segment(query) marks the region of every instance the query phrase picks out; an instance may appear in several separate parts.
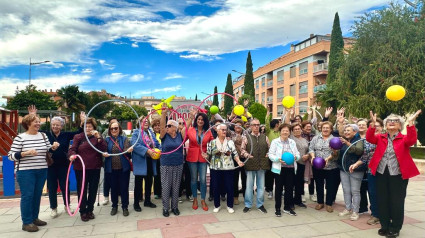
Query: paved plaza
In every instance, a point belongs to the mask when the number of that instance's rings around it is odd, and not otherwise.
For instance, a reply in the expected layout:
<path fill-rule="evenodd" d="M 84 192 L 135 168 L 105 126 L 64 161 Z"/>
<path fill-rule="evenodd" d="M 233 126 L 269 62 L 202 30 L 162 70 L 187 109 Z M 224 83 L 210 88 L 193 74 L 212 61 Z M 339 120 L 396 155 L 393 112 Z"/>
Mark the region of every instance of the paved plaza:
<path fill-rule="evenodd" d="M 63 206 L 57 207 L 61 215 L 54 219 L 50 218 L 50 211 L 48 197 L 43 195 L 41 207 L 40 218 L 49 224 L 44 227 L 40 227 L 40 231 L 35 233 L 29 233 L 21 230 L 21 223 L 19 203 L 19 198 L 7 199 L 0 199 L 0 231 L 1 237 L 8 238 L 22 237 L 65 238 L 77 237 L 102 238 L 122 238 L 142 237 L 151 238 L 162 237 L 166 238 L 189 237 L 239 237 L 243 238 L 306 237 L 338 237 L 343 238 L 358 237 L 363 238 L 378 237 L 377 232 L 380 226 L 371 226 L 366 224 L 370 214 L 362 214 L 359 220 L 354 222 L 345 217 L 338 217 L 338 212 L 343 210 L 343 202 L 341 185 L 340 187 L 333 213 L 329 213 L 324 210 L 316 211 L 312 202 L 307 199 L 308 209 L 296 208 L 297 216 L 291 216 L 284 214 L 279 218 L 274 216 L 274 200 L 265 199 L 265 207 L 269 210 L 266 215 L 255 209 L 247 213 L 242 213 L 243 204 L 235 205 L 235 214 L 229 214 L 222 202 L 222 208 L 219 213 L 212 213 L 213 203 L 209 202 L 210 211 L 206 212 L 200 208 L 196 211 L 191 209 L 191 202 L 185 200 L 179 206 L 182 215 L 175 217 L 172 213 L 169 218 L 162 217 L 162 207 L 160 199 L 152 201 L 159 206 L 155 209 L 142 207 L 143 212 L 135 212 L 132 208 L 132 198 L 130 198 L 130 216 L 123 217 L 121 209 L 115 217 L 109 215 L 111 209 L 110 205 L 104 206 L 95 206 L 96 219 L 86 222 L 81 221 L 79 215 L 72 217 L 63 212 Z M 405 209 L 405 223 L 401 232 L 400 237 L 412 238 L 417 237 L 425 237 L 425 176 L 421 175 L 409 180 Z M 76 207 L 76 196 L 72 196 L 73 207 Z"/>

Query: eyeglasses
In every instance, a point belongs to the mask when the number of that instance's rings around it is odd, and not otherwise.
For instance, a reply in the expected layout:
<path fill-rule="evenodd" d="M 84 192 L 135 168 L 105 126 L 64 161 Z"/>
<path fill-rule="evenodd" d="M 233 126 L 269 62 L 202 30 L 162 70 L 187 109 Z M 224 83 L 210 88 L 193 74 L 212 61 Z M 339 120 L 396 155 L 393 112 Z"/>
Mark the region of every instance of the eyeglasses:
<path fill-rule="evenodd" d="M 227 129 L 219 129 L 222 131 L 227 131 Z"/>
<path fill-rule="evenodd" d="M 184 125 L 184 123 L 183 122 L 179 122 L 179 125 Z"/>
<path fill-rule="evenodd" d="M 401 121 L 398 119 L 388 119 L 388 122 L 391 123 L 398 123 Z"/>
<path fill-rule="evenodd" d="M 173 125 L 169 124 L 165 127 L 171 128 Z"/>
<path fill-rule="evenodd" d="M 251 126 L 256 126 L 254 127 L 259 126 L 260 126 L 260 124 L 251 124 Z"/>
<path fill-rule="evenodd" d="M 119 127 L 112 127 L 109 129 L 114 130 L 119 130 Z"/>

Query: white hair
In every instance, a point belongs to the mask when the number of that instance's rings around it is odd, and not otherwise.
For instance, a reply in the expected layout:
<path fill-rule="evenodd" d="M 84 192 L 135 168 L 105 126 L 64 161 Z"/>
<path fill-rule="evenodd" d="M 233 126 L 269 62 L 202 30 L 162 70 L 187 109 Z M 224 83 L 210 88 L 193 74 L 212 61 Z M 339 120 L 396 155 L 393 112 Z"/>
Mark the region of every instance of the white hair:
<path fill-rule="evenodd" d="M 227 129 L 227 125 L 223 123 L 218 125 L 217 126 L 217 130 L 220 130 L 222 126 L 223 128 L 223 126 L 226 127 L 222 129 L 226 129 Z"/>
<path fill-rule="evenodd" d="M 58 116 L 56 116 L 52 118 L 51 121 L 51 122 L 58 121 L 60 122 L 62 127 L 65 125 L 65 120 L 62 118 Z"/>
<path fill-rule="evenodd" d="M 346 124 L 344 128 L 351 127 L 352 128 L 354 132 L 358 132 L 359 130 L 359 126 L 358 128 L 357 124 L 347 124 L 347 126 Z"/>
<path fill-rule="evenodd" d="M 404 127 L 405 120 L 404 119 L 402 116 L 395 114 L 391 114 L 385 118 L 383 122 L 386 130 L 387 121 L 390 119 L 393 119 L 394 118 L 399 120 L 400 122 L 401 127 L 400 129 L 401 131 Z"/>
<path fill-rule="evenodd" d="M 178 128 L 178 124 L 179 125 L 177 121 L 173 120 L 168 120 L 168 122 L 177 128 Z"/>

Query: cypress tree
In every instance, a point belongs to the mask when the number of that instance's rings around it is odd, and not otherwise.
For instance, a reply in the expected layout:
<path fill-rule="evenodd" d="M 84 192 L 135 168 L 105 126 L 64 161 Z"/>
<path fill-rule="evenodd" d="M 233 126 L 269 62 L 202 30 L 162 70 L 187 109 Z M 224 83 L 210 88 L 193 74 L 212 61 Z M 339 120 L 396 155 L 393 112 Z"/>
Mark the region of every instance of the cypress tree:
<path fill-rule="evenodd" d="M 217 86 L 215 86 L 214 91 L 214 95 L 215 93 L 216 95 L 213 96 L 213 105 L 219 106 L 219 104 L 218 95 L 216 93 L 219 92 L 217 90 Z"/>
<path fill-rule="evenodd" d="M 253 100 L 255 97 L 254 79 L 253 77 L 253 66 L 250 51 L 248 53 L 246 64 L 246 70 L 244 82 L 244 94 L 249 95 Z"/>
<path fill-rule="evenodd" d="M 327 79 L 327 83 L 328 85 L 336 80 L 336 73 L 343 63 L 344 59 L 344 52 L 343 54 L 344 47 L 344 43 L 342 33 L 340 26 L 340 22 L 338 12 L 335 15 L 332 29 L 331 38 L 331 42 L 329 59 L 329 63 Z"/>
<path fill-rule="evenodd" d="M 195 101 L 198 101 L 197 94 L 195 96 Z"/>
<path fill-rule="evenodd" d="M 224 96 L 224 112 L 226 115 L 231 112 L 233 107 L 234 101 L 231 97 L 227 96 Z M 232 77 L 230 73 L 229 73 L 227 77 L 227 80 L 225 89 L 225 93 L 229 94 L 233 96 L 233 92 Z"/>

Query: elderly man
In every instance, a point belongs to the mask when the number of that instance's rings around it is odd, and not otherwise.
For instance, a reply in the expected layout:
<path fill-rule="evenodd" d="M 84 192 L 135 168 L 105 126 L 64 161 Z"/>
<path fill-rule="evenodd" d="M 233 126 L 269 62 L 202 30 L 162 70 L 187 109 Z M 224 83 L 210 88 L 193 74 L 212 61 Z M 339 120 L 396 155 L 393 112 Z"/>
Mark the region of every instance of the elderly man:
<path fill-rule="evenodd" d="M 260 121 L 254 117 L 250 124 L 251 132 L 249 135 L 250 139 L 248 138 L 244 138 L 241 148 L 241 153 L 243 157 L 248 158 L 245 164 L 245 168 L 247 176 L 246 188 L 245 195 L 245 207 L 243 210 L 244 213 L 250 211 L 253 204 L 253 194 L 254 180 L 256 180 L 257 196 L 256 205 L 259 211 L 263 213 L 267 213 L 267 210 L 263 207 L 264 199 L 265 171 L 270 170 L 270 164 L 267 155 L 270 144 L 269 140 L 265 134 L 260 134 L 259 128 L 260 126 Z M 250 153 L 252 147 L 252 155 Z"/>

